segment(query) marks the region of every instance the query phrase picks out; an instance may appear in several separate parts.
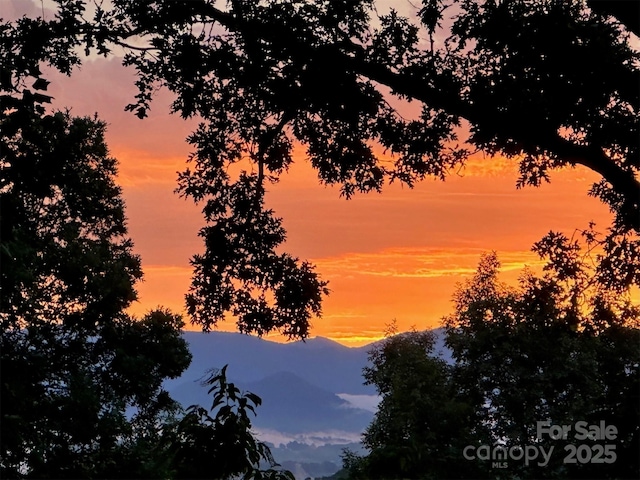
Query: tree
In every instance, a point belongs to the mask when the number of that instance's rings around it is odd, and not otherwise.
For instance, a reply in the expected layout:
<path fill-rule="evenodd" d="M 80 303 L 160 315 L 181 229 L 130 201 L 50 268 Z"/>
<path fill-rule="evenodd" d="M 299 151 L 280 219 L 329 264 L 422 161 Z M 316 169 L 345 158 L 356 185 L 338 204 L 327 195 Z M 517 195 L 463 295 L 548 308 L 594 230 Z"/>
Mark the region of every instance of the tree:
<path fill-rule="evenodd" d="M 558 441 L 538 438 L 537 421 L 548 420 L 555 425 L 574 425 L 578 420 L 593 425 L 603 421 L 618 428 L 618 435 L 615 441 L 616 461 L 611 464 L 563 464 L 564 455 L 555 455 L 549 465 L 538 467 L 533 464 L 510 473 L 524 477 L 548 477 L 554 474 L 567 478 L 583 478 L 587 475 L 595 475 L 599 478 L 636 478 L 640 470 L 636 453 L 640 445 L 640 353 L 637 348 L 640 337 L 640 308 L 632 303 L 629 291 L 623 294 L 593 281 L 593 260 L 580 250 L 577 239 L 572 240 L 551 233 L 533 247 L 548 261 L 545 274 L 541 278 L 525 271 L 519 288 L 508 287 L 497 280 L 499 264 L 494 254 L 484 257 L 473 280 L 462 286 L 455 295 L 456 309 L 445 321 L 448 344 L 452 350 L 461 384 L 484 403 L 477 404 L 479 417 L 484 425 L 491 425 L 492 442 L 505 439 L 507 446 L 541 443 L 559 450 L 566 445 L 579 443 L 571 435 L 568 440 Z M 586 231 L 587 244 L 594 242 Z"/>
<path fill-rule="evenodd" d="M 135 297 L 134 282 L 141 277 L 139 258 L 132 253 L 132 243 L 126 236 L 124 210 L 119 188 L 115 185 L 116 161 L 109 157 L 104 140 L 104 124 L 93 118 L 76 118 L 64 113 L 44 114 L 41 103 L 48 98 L 44 94 L 24 94 L 22 98 L 2 95 L 0 201 L 2 222 L 0 319 L 1 323 L 2 476 L 88 478 L 93 476 L 142 475 L 162 475 L 156 468 L 148 472 L 131 445 L 142 446 L 141 440 L 163 418 L 169 416 L 178 408 L 162 388 L 163 379 L 178 377 L 190 362 L 190 355 L 180 334 L 183 323 L 180 317 L 165 311 L 153 311 L 140 320 L 132 319 L 123 312 Z M 127 414 L 128 407 L 137 409 L 133 417 Z M 38 90 L 47 86 L 42 82 L 35 82 Z M 144 457 L 150 451 L 138 451 Z"/>
<path fill-rule="evenodd" d="M 229 1 L 225 10 L 211 0 L 158 1 L 116 0 L 87 14 L 84 0 L 59 0 L 56 19 L 25 19 L 3 26 L 5 58 L 17 69 L 11 86 L 30 75 L 39 78 L 38 62 L 30 59 L 32 52 L 67 73 L 79 62 L 78 45 L 105 55 L 124 47 L 124 63 L 137 69 L 139 94 L 128 108 L 144 118 L 157 86 L 165 86 L 177 95 L 172 110 L 184 117 L 198 116 L 203 122 L 188 140 L 195 146 L 190 167 L 179 178 L 179 192 L 203 204 L 205 254 L 193 257 L 194 277 L 186 302 L 192 321 L 208 330 L 228 312 L 237 318 L 240 331 L 262 334 L 275 329 L 291 337 L 307 337 L 311 317 L 321 313 L 321 300 L 329 292 L 310 264 L 277 250 L 286 237 L 280 219 L 264 207 L 265 190 L 291 165 L 293 145 L 302 145 L 323 183 L 340 185 L 343 195 L 381 190 L 387 180 L 411 185 L 428 176 L 443 178 L 462 167 L 472 151 L 503 155 L 520 163 L 519 187 L 548 181 L 551 170 L 580 164 L 603 176 L 590 192 L 610 206 L 615 218 L 602 243 L 609 256 L 602 269 L 617 272 L 623 288 L 637 281 L 640 262 L 637 234 L 640 216 L 638 169 L 638 54 L 630 44 L 630 35 L 638 33 L 637 16 L 625 2 L 526 0 L 508 1 L 424 0 L 416 19 L 406 19 L 394 12 L 378 16 L 374 1 Z M 405 119 L 393 106 L 393 98 L 419 102 L 423 108 L 417 118 Z M 227 166 L 241 162 L 248 167 L 236 178 L 229 177 Z"/>
<path fill-rule="evenodd" d="M 445 319 L 447 345 L 452 351 L 453 365 L 447 365 L 433 354 L 433 338 L 429 332 L 411 332 L 386 339 L 371 352 L 372 367 L 365 369 L 365 379 L 376 386 L 383 399 L 373 422 L 364 435 L 364 443 L 372 451 L 362 459 L 345 458 L 352 478 L 587 478 L 637 478 L 640 471 L 637 455 L 640 438 L 640 351 L 640 309 L 633 305 L 628 294 L 622 295 L 593 281 L 593 262 L 578 247 L 577 241 L 550 234 L 535 247 L 548 261 L 545 274 L 539 277 L 526 270 L 517 288 L 498 281 L 499 263 L 495 254 L 483 256 L 474 277 L 460 286 L 454 296 L 455 312 Z M 490 460 L 465 458 L 465 449 L 483 446 L 506 448 L 532 446 L 554 452 L 547 463 L 517 461 L 507 457 L 507 468 L 494 468 Z M 614 444 L 615 461 L 611 463 L 565 463 L 567 445 L 579 446 L 583 442 L 591 449 L 592 445 Z M 578 441 L 574 427 L 579 420 L 589 425 L 612 424 L 618 431 L 613 441 Z M 572 433 L 565 439 L 554 439 L 538 433 L 538 422 L 548 420 L 553 425 L 571 425 Z"/>
<path fill-rule="evenodd" d="M 472 419 L 474 413 L 473 406 L 464 396 L 460 395 L 452 376 L 452 367 L 434 353 L 435 335 L 431 332 L 412 331 L 388 337 L 375 346 L 369 353 L 369 366 L 364 369 L 365 384 L 374 385 L 382 399 L 373 421 L 363 435 L 363 445 L 371 451 L 367 456 L 359 458 L 352 455 L 345 456 L 345 467 L 352 478 L 364 479 L 419 478 L 478 478 L 479 470 L 473 466 L 459 461 L 459 452 L 477 436 Z"/>
<path fill-rule="evenodd" d="M 214 397 L 214 408 L 223 401 L 238 408 L 222 407 L 214 420 L 195 405 L 185 415 L 162 387 L 163 380 L 180 376 L 192 359 L 181 333 L 184 324 L 180 316 L 159 308 L 136 320 L 124 312 L 135 296 L 134 283 L 142 276 L 139 258 L 132 253 L 132 242 L 128 239 L 120 189 L 115 185 L 116 161 L 110 157 L 104 140 L 105 125 L 95 118 L 77 118 L 63 112 L 47 114 L 42 105 L 47 95 L 25 91 L 21 97 L 2 95 L 0 150 L 2 166 L 0 177 L 1 258 L 0 335 L 1 403 L 0 470 L 3 477 L 29 478 L 228 478 L 243 474 L 245 478 L 291 478 L 278 469 L 267 447 L 254 439 L 248 415 L 261 401 L 251 393 L 240 396 L 233 384 L 227 384 L 223 372 L 209 380 Z M 197 463 L 185 461 L 185 452 L 202 460 Z M 47 84 L 38 80 L 32 88 L 42 90 Z M 269 468 L 263 471 L 261 462 L 267 462 Z"/>
<path fill-rule="evenodd" d="M 386 180 L 412 184 L 428 175 L 442 177 L 463 165 L 470 152 L 456 143 L 463 120 L 470 132 L 467 142 L 480 151 L 521 159 L 518 186 L 539 185 L 553 168 L 581 164 L 604 176 L 591 192 L 609 205 L 617 217 L 604 243 L 612 266 L 630 273 L 617 278 L 628 279 L 639 266 L 637 230 L 640 213 L 637 152 L 638 58 L 620 21 L 584 7 L 583 3 L 547 1 L 527 2 L 456 2 L 455 19 L 443 48 L 435 50 L 433 38 L 439 32 L 446 1 L 424 1 L 417 26 L 393 12 L 377 19 L 381 26 L 372 27 L 373 2 L 230 2 L 226 12 L 207 2 L 189 2 L 181 8 L 151 1 L 144 8 L 153 10 L 154 17 L 143 16 L 127 2 L 116 2 L 118 11 L 129 19 L 124 31 L 148 34 L 148 48 L 131 50 L 126 60 L 140 71 L 140 96 L 130 108 L 144 117 L 154 79 L 178 94 L 173 109 L 184 116 L 199 115 L 205 120 L 190 140 L 196 147 L 194 171 L 188 170 L 180 177 L 180 192 L 206 204 L 203 212 L 210 225 L 202 231 L 209 247 L 204 257 L 193 258 L 196 268 L 190 304 L 198 304 L 208 314 L 204 324 L 221 316 L 235 300 L 248 307 L 235 312 L 244 331 L 253 321 L 273 326 L 273 310 L 263 296 L 249 301 L 250 290 L 275 293 L 276 318 L 283 317 L 278 308 L 294 299 L 282 298 L 280 284 L 264 268 L 262 259 L 284 238 L 278 223 L 265 230 L 275 233 L 266 241 L 255 231 L 253 216 L 234 212 L 226 198 L 242 190 L 244 206 L 252 205 L 258 219 L 266 181 L 273 181 L 290 163 L 293 142 L 301 143 L 323 183 L 340 184 L 344 195 L 381 189 Z M 322 287 L 306 269 L 303 275 L 288 274 L 297 280 L 298 306 L 309 306 L 316 312 Z M 423 110 L 418 119 L 406 120 L 388 103 L 383 87 L 389 88 L 395 97 L 422 102 Z M 248 158 L 258 171 L 230 185 L 226 165 Z M 240 261 L 217 252 L 219 245 L 230 245 L 238 252 L 249 251 Z M 395 157 L 388 166 L 371 145 L 378 144 Z M 427 50 L 420 46 L 419 27 L 432 39 Z M 226 226 L 242 224 L 247 240 Z M 196 307 L 190 310 L 199 323 L 204 319 Z M 264 246 L 265 250 L 249 249 L 246 244 Z M 234 281 L 248 287 L 236 291 Z"/>
<path fill-rule="evenodd" d="M 220 370 L 212 370 L 203 384 L 210 386 L 209 392 L 213 397 L 210 415 L 205 408 L 195 405 L 189 407 L 186 414 L 165 437 L 169 455 L 173 458 L 175 477 L 191 479 L 200 478 L 237 478 L 241 475 L 246 479 L 254 479 L 295 480 L 291 472 L 275 469 L 279 466 L 275 461 L 268 446 L 263 442 L 257 441 L 251 433 L 250 412 L 255 415 L 255 410 L 261 403 L 261 399 L 256 395 L 249 392 L 241 393 L 235 384 L 227 382 L 226 375 L 227 365 Z M 261 469 L 266 462 L 268 469 Z"/>

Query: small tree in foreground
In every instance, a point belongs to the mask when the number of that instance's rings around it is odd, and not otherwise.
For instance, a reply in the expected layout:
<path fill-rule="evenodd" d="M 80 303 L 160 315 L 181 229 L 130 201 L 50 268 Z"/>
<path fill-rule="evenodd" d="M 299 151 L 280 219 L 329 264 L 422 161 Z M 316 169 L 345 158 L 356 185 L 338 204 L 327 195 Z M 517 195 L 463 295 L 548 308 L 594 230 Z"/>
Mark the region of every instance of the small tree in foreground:
<path fill-rule="evenodd" d="M 167 446 L 172 457 L 176 473 L 175 478 L 195 479 L 226 478 L 264 479 L 285 480 L 293 480 L 293 476 L 290 472 L 274 468 L 279 466 L 275 461 L 267 445 L 255 439 L 251 432 L 250 414 L 255 414 L 255 410 L 261 403 L 261 399 L 256 395 L 249 392 L 241 393 L 236 385 L 227 381 L 226 375 L 227 365 L 220 370 L 213 370 L 203 384 L 211 387 L 207 390 L 213 397 L 210 411 L 197 405 L 193 405 L 188 408 L 185 416 L 176 424 L 175 429 L 166 436 Z M 260 469 L 266 465 L 267 469 Z"/>
<path fill-rule="evenodd" d="M 467 398 L 459 396 L 452 378 L 452 367 L 434 354 L 435 336 L 432 332 L 413 331 L 389 337 L 371 350 L 369 358 L 371 365 L 364 370 L 365 383 L 374 385 L 382 399 L 373 422 L 364 433 L 363 443 L 371 452 L 361 466 L 354 460 L 353 466 L 361 470 L 355 478 L 422 478 L 427 471 L 429 478 L 445 478 L 455 472 L 475 477 L 476 471 L 468 465 L 456 462 L 459 450 L 472 440 L 471 430 L 473 409 Z"/>

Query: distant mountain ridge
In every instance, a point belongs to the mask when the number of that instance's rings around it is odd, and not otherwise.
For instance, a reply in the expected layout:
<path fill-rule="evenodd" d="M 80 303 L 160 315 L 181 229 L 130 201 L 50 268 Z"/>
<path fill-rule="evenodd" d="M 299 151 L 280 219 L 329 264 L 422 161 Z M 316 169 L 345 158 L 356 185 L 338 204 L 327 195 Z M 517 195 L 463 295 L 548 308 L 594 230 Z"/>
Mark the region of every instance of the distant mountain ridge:
<path fill-rule="evenodd" d="M 182 334 L 189 344 L 193 357 L 192 364 L 180 378 L 181 382 L 200 379 L 210 368 L 220 368 L 227 364 L 229 376 L 240 382 L 253 382 L 282 371 L 291 372 L 310 383 L 334 393 L 367 394 L 375 394 L 375 388 L 363 385 L 362 369 L 366 366 L 369 346 L 354 348 L 347 347 L 329 339 L 318 337 L 306 340 L 284 344 L 238 333 L 228 332 L 186 332 Z"/>
<path fill-rule="evenodd" d="M 255 423 L 257 427 L 281 431 L 285 433 L 316 432 L 324 430 L 329 427 L 350 432 L 361 432 L 366 428 L 373 418 L 372 412 L 361 409 L 351 407 L 349 403 L 330 391 L 313 385 L 292 372 L 278 372 L 263 379 L 246 385 L 247 389 L 259 395 L 263 402 Z"/>
<path fill-rule="evenodd" d="M 373 419 L 372 407 L 378 403 L 375 387 L 363 385 L 362 369 L 368 364 L 368 352 L 376 343 L 355 348 L 347 347 L 327 338 L 320 337 L 284 344 L 233 332 L 186 332 L 182 335 L 188 343 L 193 357 L 191 365 L 180 378 L 165 382 L 165 389 L 185 407 L 196 403 L 209 408 L 212 398 L 200 383 L 209 370 L 228 365 L 227 374 L 229 381 L 235 382 L 241 390 L 250 391 L 260 396 L 263 402 L 256 410 L 257 416 L 252 419 L 254 430 L 262 440 L 270 442 L 275 458 L 296 474 L 297 479 L 334 474 L 341 466 L 340 454 L 344 447 L 357 452 L 363 447 L 357 442 L 366 427 Z M 436 330 L 435 353 L 450 361 L 450 355 L 443 343 L 442 330 Z"/>
<path fill-rule="evenodd" d="M 252 421 L 256 428 L 281 432 L 287 434 L 298 434 L 319 431 L 340 430 L 359 434 L 372 420 L 373 412 L 353 407 L 348 401 L 339 397 L 337 393 L 372 396 L 376 394 L 374 387 L 363 385 L 362 370 L 367 363 L 367 347 L 350 348 L 325 338 L 314 338 L 306 341 L 283 344 L 241 334 L 228 332 L 184 332 L 184 338 L 188 341 L 193 358 L 191 365 L 180 378 L 166 382 L 165 387 L 173 397 L 186 407 L 195 403 L 207 407 L 212 403 L 206 388 L 201 385 L 202 380 L 209 370 L 229 365 L 227 372 L 228 378 L 244 390 L 253 392 L 262 398 L 262 404 L 257 410 L 257 417 Z"/>
<path fill-rule="evenodd" d="M 257 429 L 276 431 L 288 434 L 304 434 L 312 432 L 340 431 L 359 435 L 374 417 L 370 406 L 376 403 L 376 392 L 373 386 L 364 384 L 362 370 L 368 363 L 368 352 L 374 344 L 355 348 L 347 347 L 327 338 L 319 337 L 285 344 L 232 332 L 184 332 L 184 337 L 189 344 L 193 359 L 191 365 L 180 378 L 165 382 L 165 387 L 173 397 L 186 407 L 195 403 L 207 407 L 211 404 L 211 399 L 201 382 L 209 370 L 228 365 L 227 377 L 242 389 L 259 395 L 263 401 L 253 422 Z M 450 358 L 442 342 L 442 332 L 437 330 L 436 354 L 442 350 L 444 358 Z M 354 400 L 366 399 L 364 409 Z"/>

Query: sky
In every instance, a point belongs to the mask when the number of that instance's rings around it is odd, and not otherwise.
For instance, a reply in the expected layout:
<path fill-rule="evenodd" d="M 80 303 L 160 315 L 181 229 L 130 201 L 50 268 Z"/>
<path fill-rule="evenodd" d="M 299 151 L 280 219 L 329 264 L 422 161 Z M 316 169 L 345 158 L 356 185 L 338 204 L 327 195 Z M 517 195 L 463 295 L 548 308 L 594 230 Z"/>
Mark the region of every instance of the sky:
<path fill-rule="evenodd" d="M 592 219 L 603 228 L 611 221 L 606 207 L 585 193 L 598 177 L 592 172 L 578 168 L 552 172 L 551 183 L 537 188 L 516 189 L 517 163 L 501 158 L 474 157 L 465 169 L 443 182 L 429 179 L 410 189 L 394 185 L 385 188 L 382 194 L 357 195 L 348 201 L 340 197 L 338 188 L 323 187 L 300 151 L 293 166 L 279 184 L 269 187 L 266 202 L 281 217 L 288 234 L 285 250 L 315 264 L 322 277 L 329 281 L 330 294 L 324 302 L 322 318 L 314 318 L 311 336 L 324 336 L 353 347 L 379 339 L 394 318 L 400 330 L 438 327 L 442 317 L 452 311 L 451 297 L 457 284 L 472 275 L 482 253 L 496 250 L 503 266 L 503 279 L 514 283 L 525 265 L 535 267 L 540 262 L 530 249 L 550 229 L 572 235 L 576 228 L 585 228 Z M 203 249 L 198 230 L 204 225 L 198 206 L 174 194 L 177 172 L 184 169 L 190 149 L 184 140 L 197 123 L 168 114 L 171 95 L 161 90 L 147 119 L 141 120 L 123 109 L 136 95 L 133 72 L 122 67 L 118 58 L 88 60 L 70 78 L 53 72 L 48 75 L 55 108 L 70 108 L 73 115 L 97 115 L 108 123 L 107 140 L 111 154 L 120 161 L 118 180 L 126 203 L 129 232 L 142 259 L 144 281 L 138 285 L 139 299 L 129 310 L 137 316 L 160 305 L 182 313 L 191 273 L 189 258 Z M 3 5 L 24 8 L 29 0 L 11 0 Z M 223 330 L 235 330 L 231 319 L 218 326 Z"/>

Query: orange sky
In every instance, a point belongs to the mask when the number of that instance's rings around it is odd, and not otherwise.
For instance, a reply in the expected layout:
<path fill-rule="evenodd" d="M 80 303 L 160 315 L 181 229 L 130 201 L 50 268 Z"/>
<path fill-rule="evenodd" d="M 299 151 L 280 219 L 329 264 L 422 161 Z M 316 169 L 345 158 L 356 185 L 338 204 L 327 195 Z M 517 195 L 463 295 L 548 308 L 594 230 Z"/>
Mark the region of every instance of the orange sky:
<path fill-rule="evenodd" d="M 456 283 L 473 273 L 481 253 L 496 249 L 505 269 L 504 279 L 515 280 L 523 265 L 537 262 L 529 247 L 551 229 L 570 233 L 593 220 L 604 227 L 610 218 L 605 206 L 585 194 L 596 175 L 581 169 L 554 172 L 551 184 L 516 191 L 516 167 L 505 160 L 475 158 L 463 172 L 443 182 L 428 179 L 412 190 L 393 185 L 380 194 L 359 195 L 348 201 L 339 197 L 338 189 L 321 187 L 311 168 L 301 157 L 278 185 L 269 190 L 267 202 L 283 220 L 288 232 L 287 251 L 315 263 L 322 276 L 330 282 L 331 294 L 325 302 L 323 318 L 314 320 L 312 335 L 326 336 L 348 345 L 359 345 L 379 338 L 394 317 L 400 329 L 435 327 L 451 309 L 450 299 Z M 56 109 L 71 106 L 73 114 L 82 115 L 96 113 L 109 124 L 107 140 L 112 153 L 121 162 L 119 178 L 126 202 L 130 233 L 143 262 L 145 280 L 138 288 L 141 299 L 130 310 L 139 315 L 159 304 L 180 312 L 190 279 L 189 257 L 203 248 L 196 232 L 203 225 L 198 207 L 174 194 L 177 171 L 183 169 L 189 149 L 184 140 L 195 123 L 168 115 L 169 94 L 160 93 L 149 118 L 142 121 L 122 110 L 134 97 L 133 75 L 120 66 L 118 59 L 89 61 L 69 79 L 58 74 L 49 74 Z M 232 321 L 219 327 L 233 330 Z"/>

